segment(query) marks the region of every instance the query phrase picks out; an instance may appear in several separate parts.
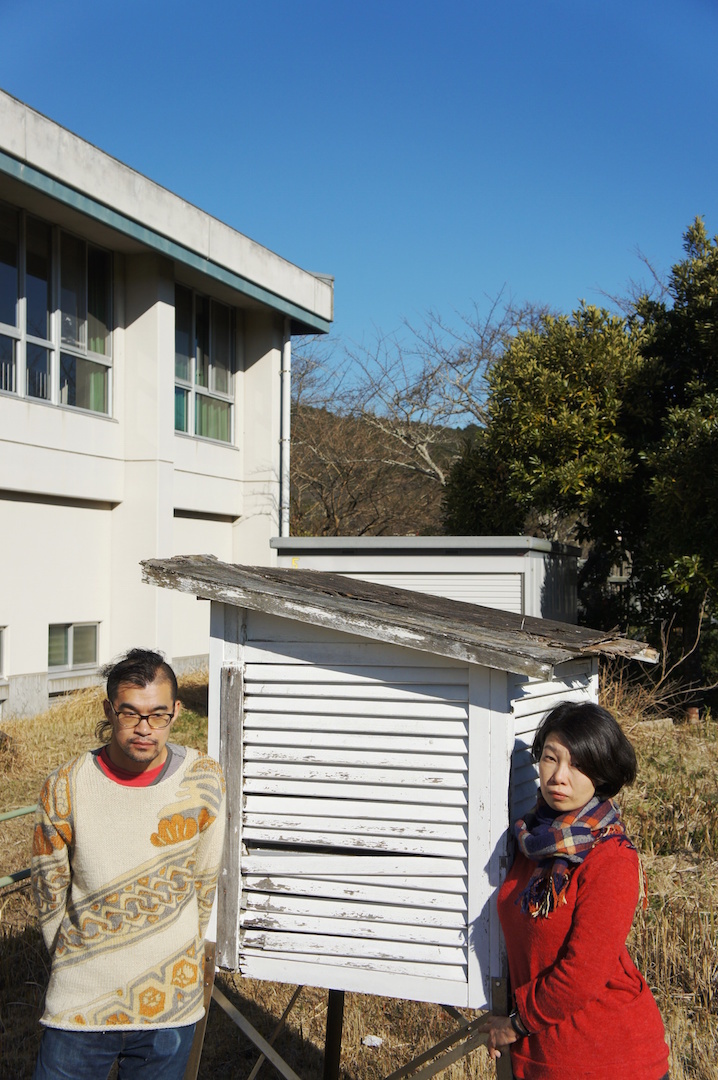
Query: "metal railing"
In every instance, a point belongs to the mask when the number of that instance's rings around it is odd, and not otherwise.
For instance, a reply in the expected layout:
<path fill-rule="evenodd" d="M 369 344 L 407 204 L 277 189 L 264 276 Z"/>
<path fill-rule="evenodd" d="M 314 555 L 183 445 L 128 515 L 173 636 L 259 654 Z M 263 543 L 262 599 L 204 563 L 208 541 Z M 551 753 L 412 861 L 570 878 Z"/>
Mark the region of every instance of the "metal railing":
<path fill-rule="evenodd" d="M 17 883 L 30 877 L 31 871 L 29 867 L 15 872 L 5 876 L 0 877 L 0 888 L 9 885 Z M 6 812 L 0 813 L 0 823 L 18 817 L 30 814 L 34 814 L 37 809 L 37 804 L 18 808 Z"/>

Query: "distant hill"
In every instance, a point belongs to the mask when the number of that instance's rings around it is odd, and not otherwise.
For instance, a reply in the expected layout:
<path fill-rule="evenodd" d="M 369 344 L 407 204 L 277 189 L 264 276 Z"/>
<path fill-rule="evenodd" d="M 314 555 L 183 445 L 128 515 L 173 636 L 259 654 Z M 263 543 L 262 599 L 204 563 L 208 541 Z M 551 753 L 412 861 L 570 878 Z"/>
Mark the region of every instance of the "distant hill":
<path fill-rule="evenodd" d="M 323 408 L 295 404 L 292 417 L 291 460 L 291 534 L 324 536 L 379 535 L 428 535 L 441 533 L 443 487 L 440 474 L 446 471 L 459 451 L 462 435 L 461 430 L 411 423 L 391 429 L 378 417 L 376 422 L 333 413 Z"/>

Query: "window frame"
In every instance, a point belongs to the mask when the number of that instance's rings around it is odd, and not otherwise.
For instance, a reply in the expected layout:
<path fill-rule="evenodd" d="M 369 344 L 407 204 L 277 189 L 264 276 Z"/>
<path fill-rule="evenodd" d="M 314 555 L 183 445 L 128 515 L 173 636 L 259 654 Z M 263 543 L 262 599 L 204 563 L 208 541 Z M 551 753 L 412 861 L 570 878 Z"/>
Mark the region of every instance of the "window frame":
<path fill-rule="evenodd" d="M 21 208 L 2 201 L 0 207 L 10 211 L 17 217 L 17 275 L 16 326 L 0 322 L 0 336 L 11 339 L 13 352 L 14 385 L 12 389 L 0 387 L 0 395 L 20 400 L 71 409 L 96 417 L 111 418 L 113 414 L 113 337 L 114 281 L 113 252 Z M 49 234 L 48 256 L 49 268 L 48 295 L 48 338 L 31 333 L 28 327 L 28 222 L 37 223 L 47 229 Z M 84 341 L 70 343 L 62 339 L 62 246 L 64 237 L 79 244 L 82 252 L 82 284 L 84 307 L 82 329 Z M 103 354 L 89 348 L 89 264 L 92 252 L 97 252 L 106 262 L 107 272 L 105 282 L 106 329 L 104 341 L 106 350 Z M 78 363 L 95 366 L 83 374 L 91 379 L 98 369 L 102 369 L 103 409 L 63 400 L 62 372 L 66 361 Z M 33 349 L 43 349 L 47 354 L 46 377 L 49 391 L 44 395 L 30 393 L 30 354 Z"/>
<path fill-rule="evenodd" d="M 233 446 L 235 442 L 235 406 L 236 378 L 238 371 L 238 328 L 237 309 L 211 296 L 201 293 L 180 281 L 176 281 L 174 310 L 175 322 L 175 422 L 174 431 L 176 435 L 205 440 L 224 446 Z M 215 436 L 197 431 L 201 413 L 197 404 L 203 400 L 225 404 L 228 409 L 228 437 Z M 219 310 L 225 311 L 227 319 L 228 354 L 226 364 L 220 363 L 215 355 L 216 322 Z M 178 295 L 179 291 L 187 293 L 189 322 L 187 333 L 187 351 L 178 351 Z M 207 386 L 200 383 L 200 365 L 198 353 L 202 345 L 198 337 L 198 307 L 206 304 L 206 358 Z M 177 410 L 178 392 L 182 395 L 185 403 L 182 412 L 186 427 L 177 427 Z M 228 387 L 227 392 L 217 389 L 218 372 L 226 372 Z M 187 378 L 178 374 L 178 357 L 188 362 Z"/>
<path fill-rule="evenodd" d="M 89 672 L 97 669 L 99 662 L 99 638 L 100 622 L 79 621 L 74 623 L 56 623 L 48 624 L 48 661 L 47 666 L 49 676 L 69 672 Z M 95 633 L 95 657 L 91 662 L 74 663 L 74 641 L 75 629 L 93 626 Z M 53 628 L 64 628 L 67 633 L 66 641 L 68 662 L 61 664 L 50 664 L 50 633 Z"/>

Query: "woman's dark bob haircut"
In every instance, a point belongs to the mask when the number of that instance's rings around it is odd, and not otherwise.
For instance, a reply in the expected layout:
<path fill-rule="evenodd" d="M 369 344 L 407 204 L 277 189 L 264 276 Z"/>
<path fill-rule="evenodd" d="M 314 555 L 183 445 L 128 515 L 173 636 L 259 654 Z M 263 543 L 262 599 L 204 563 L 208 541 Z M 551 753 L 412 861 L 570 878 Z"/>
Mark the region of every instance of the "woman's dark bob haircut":
<path fill-rule="evenodd" d="M 533 760 L 538 762 L 542 755 L 544 743 L 551 734 L 555 734 L 570 752 L 572 764 L 591 780 L 600 798 L 610 798 L 635 779 L 637 766 L 633 747 L 610 712 L 597 704 L 564 702 L 557 706 L 545 716 L 536 732 L 532 748 Z"/>

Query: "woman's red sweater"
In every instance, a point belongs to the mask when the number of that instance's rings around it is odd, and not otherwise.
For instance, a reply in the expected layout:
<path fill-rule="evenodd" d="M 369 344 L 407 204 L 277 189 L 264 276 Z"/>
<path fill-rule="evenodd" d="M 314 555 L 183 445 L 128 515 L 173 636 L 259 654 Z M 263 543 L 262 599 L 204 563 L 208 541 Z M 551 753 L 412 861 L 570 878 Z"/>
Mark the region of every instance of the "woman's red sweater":
<path fill-rule="evenodd" d="M 668 1072 L 668 1054 L 662 1021 L 651 991 L 631 960 L 625 945 L 639 896 L 639 865 L 636 851 L 612 838 L 596 845 L 571 875 L 565 905 L 559 905 L 548 918 L 534 917 L 521 911 L 520 897 L 536 865 L 519 853 L 498 895 L 498 911 L 506 943 L 511 982 L 517 1010 L 530 1035 L 510 1045 L 515 1078 L 529 1080 L 659 1080 Z"/>

